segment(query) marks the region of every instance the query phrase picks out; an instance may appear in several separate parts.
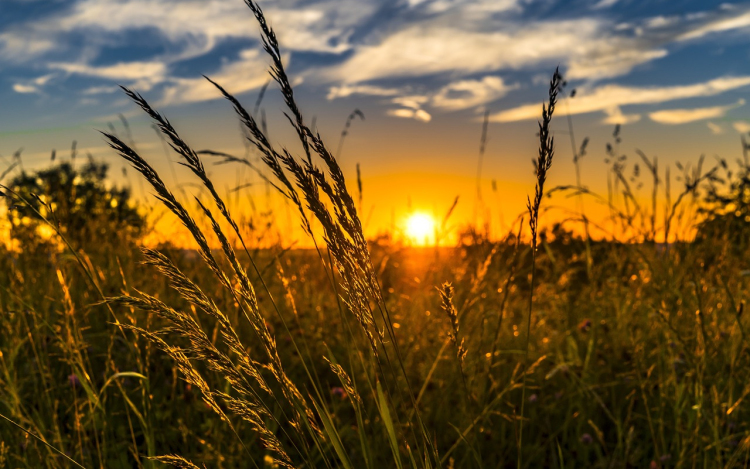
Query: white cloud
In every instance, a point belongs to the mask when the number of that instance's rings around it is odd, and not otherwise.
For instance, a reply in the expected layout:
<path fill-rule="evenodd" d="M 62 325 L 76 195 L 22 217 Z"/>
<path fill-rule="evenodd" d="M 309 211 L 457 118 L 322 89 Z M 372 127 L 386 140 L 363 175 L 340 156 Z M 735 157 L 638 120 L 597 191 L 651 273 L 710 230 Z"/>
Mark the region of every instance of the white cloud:
<path fill-rule="evenodd" d="M 611 7 L 615 5 L 619 0 L 599 0 L 597 3 L 592 6 L 592 9 L 603 9 Z"/>
<path fill-rule="evenodd" d="M 258 38 L 258 31 L 250 11 L 242 2 L 217 0 L 85 0 L 77 2 L 67 15 L 48 22 L 48 26 L 54 31 L 86 31 L 90 34 L 98 32 L 115 33 L 127 30 L 140 30 L 153 27 L 176 44 L 188 39 L 206 46 L 198 50 L 208 51 L 221 39 L 231 37 Z M 277 4 L 270 4 L 264 11 L 281 42 L 287 49 L 312 51 L 343 52 L 348 48 L 346 41 L 346 30 L 373 12 L 375 6 L 349 1 L 332 0 L 304 6 L 286 1 L 284 9 Z"/>
<path fill-rule="evenodd" d="M 650 49 L 647 43 L 636 38 L 612 36 L 610 23 L 596 18 L 582 18 L 573 20 L 546 21 L 518 25 L 508 22 L 484 31 L 459 29 L 445 21 L 435 21 L 408 26 L 381 39 L 376 43 L 358 47 L 354 55 L 344 63 L 323 73 L 327 78 L 349 83 L 359 83 L 384 78 L 422 76 L 449 73 L 463 75 L 505 69 L 518 69 L 548 63 L 551 67 L 562 60 L 571 64 L 567 74 L 571 78 L 600 78 L 620 75 L 640 64 L 666 55 L 666 51 Z"/>
<path fill-rule="evenodd" d="M 394 96 L 400 94 L 403 90 L 396 88 L 387 88 L 371 85 L 345 85 L 331 87 L 327 96 L 328 101 L 339 98 L 345 98 L 354 95 L 385 96 Z"/>
<path fill-rule="evenodd" d="M 518 87 L 517 85 L 506 85 L 501 77 L 487 76 L 479 80 L 464 80 L 452 83 L 439 90 L 432 98 L 432 104 L 437 107 L 453 110 L 464 109 L 488 103 L 505 96 L 509 91 Z"/>
<path fill-rule="evenodd" d="M 732 125 L 735 130 L 740 133 L 746 133 L 750 132 L 750 122 L 744 121 L 737 121 L 732 124 Z"/>
<path fill-rule="evenodd" d="M 0 59 L 12 62 L 21 62 L 30 61 L 39 56 L 54 49 L 58 45 L 52 40 L 42 36 L 36 37 L 30 34 L 24 34 L 24 30 L 15 29 L 11 31 L 0 33 Z"/>
<path fill-rule="evenodd" d="M 700 38 L 709 34 L 747 28 L 750 28 L 750 10 L 742 14 L 721 17 L 707 21 L 706 23 L 696 27 L 684 33 L 679 35 L 676 39 L 680 41 L 695 39 Z"/>
<path fill-rule="evenodd" d="M 656 111 L 649 114 L 649 118 L 654 121 L 664 124 L 682 124 L 696 121 L 723 117 L 729 111 L 745 104 L 745 101 L 741 99 L 735 104 L 724 106 L 717 106 L 700 108 L 686 109 L 676 109 Z"/>
<path fill-rule="evenodd" d="M 392 102 L 401 106 L 413 109 L 420 109 L 423 105 L 429 101 L 429 99 L 427 96 L 419 95 L 411 95 L 407 96 L 403 96 L 392 99 Z"/>
<path fill-rule="evenodd" d="M 26 84 L 19 83 L 15 83 L 17 84 L 13 84 L 12 88 L 15 92 L 23 94 L 35 93 L 39 93 L 39 89 L 35 86 Z"/>
<path fill-rule="evenodd" d="M 429 113 L 421 109 L 393 109 L 387 111 L 388 115 L 404 118 L 410 118 L 424 122 L 429 122 L 432 117 Z"/>
<path fill-rule="evenodd" d="M 576 97 L 568 101 L 568 109 L 571 114 L 581 114 L 607 110 L 616 107 L 640 104 L 654 104 L 688 98 L 712 96 L 750 85 L 750 75 L 741 77 L 721 77 L 706 82 L 689 85 L 650 87 L 631 87 L 612 84 L 598 87 L 592 90 L 579 89 Z M 491 116 L 491 120 L 495 122 L 507 122 L 538 118 L 541 110 L 541 103 L 524 105 L 497 113 Z"/>
<path fill-rule="evenodd" d="M 135 61 L 133 62 L 122 62 L 111 65 L 101 66 L 94 66 L 86 64 L 76 63 L 52 63 L 48 65 L 54 69 L 58 69 L 73 74 L 78 74 L 103 78 L 112 79 L 136 80 L 150 77 L 154 77 L 154 80 L 159 80 L 166 74 L 167 68 L 165 64 L 161 62 L 147 62 Z"/>
<path fill-rule="evenodd" d="M 45 75 L 29 80 L 22 82 L 18 82 L 13 85 L 12 88 L 15 92 L 24 94 L 35 93 L 41 93 L 41 88 L 57 75 L 53 73 Z"/>
<path fill-rule="evenodd" d="M 95 66 L 82 63 L 50 63 L 49 67 L 55 69 L 61 70 L 70 74 L 75 74 L 96 77 L 116 81 L 123 81 L 128 83 L 142 91 L 147 91 L 155 85 L 163 82 L 167 75 L 167 65 L 161 62 L 147 62 L 135 61 L 133 62 L 124 62 L 103 66 Z"/>
<path fill-rule="evenodd" d="M 673 43 L 750 27 L 750 9 L 743 5 L 679 15 L 628 19 L 628 23 L 616 22 L 615 12 L 604 11 L 619 0 L 591 0 L 589 4 L 596 12 L 589 11 L 571 19 L 540 20 L 538 15 L 517 14 L 535 7 L 529 0 L 393 0 L 388 7 L 400 13 L 384 18 L 384 3 L 361 0 L 284 0 L 267 2 L 264 10 L 285 51 L 325 53 L 334 65 L 318 65 L 311 59 L 302 74 L 328 87 L 328 100 L 356 95 L 392 97 L 418 92 L 429 99 L 427 104 L 447 111 L 475 107 L 503 97 L 511 88 L 498 76 L 512 69 L 535 73 L 561 64 L 567 79 L 580 79 L 588 82 L 625 75 L 637 67 L 665 57 Z M 37 65 L 112 81 L 124 81 L 144 91 L 162 84 L 166 91 L 165 102 L 189 102 L 206 99 L 214 93 L 200 78 L 174 76 L 178 62 L 209 53 L 228 38 L 256 42 L 260 34 L 250 11 L 240 0 L 72 0 L 62 13 L 16 25 L 0 33 L 0 63 L 39 59 Z M 95 67 L 104 46 L 120 42 L 125 33 L 141 32 L 157 35 L 161 52 L 142 57 L 138 61 Z M 256 88 L 259 74 L 264 74 L 266 63 L 255 57 L 226 60 L 212 76 L 220 76 L 240 91 Z M 623 115 L 620 106 L 631 104 L 628 99 L 606 99 L 595 107 L 597 111 L 610 110 L 607 119 L 634 119 L 635 115 Z M 388 86 L 378 86 L 376 80 L 420 78 L 427 76 L 437 78 L 427 83 L 388 82 Z M 71 46 L 68 35 L 85 35 L 86 44 L 83 49 Z M 19 82 L 20 89 L 41 89 L 46 85 Z M 97 83 L 83 93 L 93 94 L 106 89 Z M 245 84 L 240 78 L 243 73 L 250 77 Z M 262 67 L 257 74 L 250 65 Z M 52 56 L 55 63 L 44 63 Z"/>
<path fill-rule="evenodd" d="M 213 74 L 207 74 L 210 78 L 231 93 L 235 95 L 254 89 L 259 88 L 268 80 L 266 57 L 263 51 L 255 49 L 248 49 L 241 52 L 239 61 L 226 64 Z M 220 98 L 220 92 L 204 77 L 187 79 L 181 78 L 173 78 L 169 80 L 173 83 L 166 88 L 161 104 L 177 104 L 203 101 Z M 283 57 L 284 63 L 289 61 L 288 55 Z"/>
<path fill-rule="evenodd" d="M 89 95 L 106 94 L 119 91 L 119 87 L 115 86 L 96 86 L 85 89 L 82 93 L 85 95 Z"/>
<path fill-rule="evenodd" d="M 345 84 L 341 86 L 331 87 L 327 96 L 329 100 L 358 94 L 383 97 L 394 97 L 389 101 L 401 106 L 412 109 L 420 109 L 426 104 L 446 110 L 459 110 L 482 105 L 503 97 L 511 90 L 518 88 L 518 85 L 507 85 L 502 78 L 494 76 L 487 76 L 477 80 L 461 80 L 450 83 L 434 92 L 419 94 L 409 93 L 409 88 L 390 88 L 371 85 L 357 85 Z"/>
<path fill-rule="evenodd" d="M 707 122 L 707 126 L 713 135 L 720 135 L 724 133 L 724 129 L 718 124 L 711 122 Z"/>
<path fill-rule="evenodd" d="M 603 110 L 607 116 L 603 122 L 607 124 L 616 125 L 618 124 L 623 125 L 634 123 L 640 120 L 641 116 L 638 114 L 624 114 L 619 106 L 613 106 Z"/>

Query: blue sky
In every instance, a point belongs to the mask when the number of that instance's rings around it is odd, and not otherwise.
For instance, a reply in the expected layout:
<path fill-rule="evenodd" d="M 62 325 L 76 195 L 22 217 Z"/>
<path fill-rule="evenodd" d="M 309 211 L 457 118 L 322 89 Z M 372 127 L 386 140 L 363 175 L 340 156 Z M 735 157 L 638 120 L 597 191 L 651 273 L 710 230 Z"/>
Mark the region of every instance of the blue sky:
<path fill-rule="evenodd" d="M 735 158 L 739 133 L 750 132 L 747 98 L 750 87 L 750 3 L 677 0 L 383 0 L 277 0 L 259 2 L 278 35 L 304 111 L 315 117 L 334 148 L 345 117 L 355 106 L 363 110 L 368 120 L 356 123 L 346 147 L 374 175 L 444 164 L 447 172 L 473 174 L 481 116 L 486 108 L 492 113 L 487 177 L 528 177 L 528 161 L 534 154 L 534 125 L 550 74 L 558 64 L 577 95 L 561 107 L 574 117 L 579 135 L 590 135 L 602 147 L 615 123 L 624 124 L 638 144 L 672 159 L 697 157 L 700 151 Z M 259 88 L 268 80 L 267 61 L 258 43 L 258 28 L 242 0 L 0 0 L 0 154 L 6 157 L 21 146 L 41 163 L 52 147 L 63 148 L 74 139 L 100 153 L 105 151 L 94 129 L 118 122 L 118 113 L 128 117 L 144 149 L 159 149 L 152 131 L 118 89 L 118 83 L 136 89 L 185 129 L 202 135 L 195 137 L 202 145 L 234 151 L 243 145 L 230 110 L 200 75 L 208 75 L 252 106 Z M 271 124 L 283 125 L 279 98 L 271 91 L 265 104 Z M 492 154 L 529 154 L 516 159 L 524 165 L 492 163 Z"/>

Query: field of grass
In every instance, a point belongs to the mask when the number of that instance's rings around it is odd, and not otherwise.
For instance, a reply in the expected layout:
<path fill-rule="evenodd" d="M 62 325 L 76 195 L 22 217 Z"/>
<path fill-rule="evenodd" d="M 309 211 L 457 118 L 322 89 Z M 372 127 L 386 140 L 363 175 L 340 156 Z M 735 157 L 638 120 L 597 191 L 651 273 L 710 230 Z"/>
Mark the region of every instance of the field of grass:
<path fill-rule="evenodd" d="M 540 120 L 536 188 L 531 187 L 528 211 L 504 239 L 492 240 L 469 226 L 455 247 L 412 247 L 393 240 L 366 241 L 352 192 L 328 146 L 307 125 L 294 100 L 275 36 L 252 0 L 246 0 L 261 25 L 265 47 L 303 150 L 298 156 L 272 146 L 250 113 L 226 90 L 216 84 L 245 127 L 275 189 L 284 194 L 315 248 L 288 250 L 259 243 L 216 191 L 199 154 L 136 92 L 124 91 L 153 121 L 204 188 L 204 200 L 180 198 L 130 145 L 113 134 L 103 134 L 110 146 L 138 172 L 161 203 L 192 237 L 194 249 L 139 245 L 144 226 L 133 232 L 112 229 L 113 219 L 92 216 L 86 229 L 58 223 L 51 195 L 25 193 L 13 184 L 2 187 L 11 221 L 19 209 L 46 229 L 49 241 L 31 242 L 37 230 L 19 230 L 30 238 L 0 250 L 0 468 L 256 467 L 393 468 L 652 468 L 745 468 L 750 461 L 750 346 L 744 309 L 750 280 L 748 245 L 748 165 L 731 175 L 727 166 L 683 168 L 678 196 L 671 197 L 669 167 L 660 173 L 657 160 L 640 156 L 655 191 L 647 203 L 634 196 L 615 142 L 608 150 L 612 165 L 610 194 L 599 197 L 582 187 L 545 188 L 546 171 L 554 171 L 554 144 L 549 127 L 564 83 L 555 72 Z M 580 210 L 567 225 L 544 228 L 546 195 L 562 192 L 578 199 Z M 582 207 L 596 198 L 610 207 L 610 220 L 589 221 Z"/>

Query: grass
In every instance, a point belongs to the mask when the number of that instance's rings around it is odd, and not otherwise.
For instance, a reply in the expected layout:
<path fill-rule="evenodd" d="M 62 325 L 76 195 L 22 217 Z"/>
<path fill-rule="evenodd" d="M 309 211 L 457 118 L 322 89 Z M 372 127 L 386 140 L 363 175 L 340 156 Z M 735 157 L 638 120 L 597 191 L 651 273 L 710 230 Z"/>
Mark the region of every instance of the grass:
<path fill-rule="evenodd" d="M 669 167 L 661 180 L 657 160 L 639 155 L 651 178 L 651 204 L 642 203 L 619 148 L 619 128 L 607 152 L 612 183 L 607 197 L 594 194 L 581 184 L 545 189 L 555 149 L 550 124 L 565 82 L 555 71 L 541 115 L 535 191 L 528 204 L 528 237 L 524 220 L 503 240 L 491 240 L 474 231 L 473 242 L 450 247 L 420 249 L 365 239 L 357 205 L 337 160 L 298 109 L 275 34 L 256 3 L 245 1 L 261 27 L 263 44 L 272 61 L 271 76 L 283 93 L 289 121 L 300 141 L 300 156 L 271 144 L 263 127 L 229 91 L 210 80 L 236 113 L 264 169 L 245 158 L 193 149 L 173 126 L 137 92 L 124 89 L 200 183 L 206 198 L 190 200 L 172 189 L 134 147 L 111 131 L 102 134 L 108 143 L 133 168 L 192 239 L 194 250 L 120 243 L 118 249 L 69 243 L 49 204 L 35 214 L 59 241 L 24 250 L 5 249 L 0 259 L 0 467 L 323 467 L 327 468 L 548 467 L 746 467 L 750 456 L 748 343 L 744 310 L 749 274 L 741 202 L 748 170 L 721 178 L 722 168 L 682 167 L 683 192 L 659 206 L 658 190 L 669 192 Z M 288 200 L 315 249 L 257 248 L 261 243 L 207 176 L 203 155 L 251 167 Z M 560 225 L 543 231 L 548 196 L 563 192 L 582 201 L 569 221 L 586 229 L 582 239 Z M 608 205 L 612 217 L 596 224 L 583 211 L 585 197 Z M 12 186 L 2 190 L 11 205 L 35 207 Z M 347 120 L 338 152 L 354 115 Z M 659 233 L 672 244 L 656 243 Z"/>

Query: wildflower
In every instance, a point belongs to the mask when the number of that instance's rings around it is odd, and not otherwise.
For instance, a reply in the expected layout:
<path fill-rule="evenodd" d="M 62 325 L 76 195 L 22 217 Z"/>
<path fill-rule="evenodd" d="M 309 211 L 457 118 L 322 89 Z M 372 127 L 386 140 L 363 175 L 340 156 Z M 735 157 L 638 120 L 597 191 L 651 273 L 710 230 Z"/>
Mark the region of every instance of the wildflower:
<path fill-rule="evenodd" d="M 81 384 L 79 379 L 76 374 L 72 373 L 74 374 L 70 374 L 67 378 L 71 386 L 74 388 L 78 387 Z"/>
<path fill-rule="evenodd" d="M 333 387 L 331 390 L 332 394 L 337 397 L 343 400 L 347 397 L 347 394 L 343 387 Z"/>
<path fill-rule="evenodd" d="M 585 319 L 579 323 L 577 327 L 578 327 L 579 331 L 583 332 L 587 332 L 591 327 L 593 322 L 589 319 Z"/>
<path fill-rule="evenodd" d="M 592 443 L 593 441 L 593 437 L 588 433 L 584 433 L 580 438 L 580 440 L 582 443 L 587 445 Z"/>
<path fill-rule="evenodd" d="M 538 398 L 537 394 L 534 393 L 529 396 L 528 400 L 530 403 L 534 403 L 537 402 Z"/>

